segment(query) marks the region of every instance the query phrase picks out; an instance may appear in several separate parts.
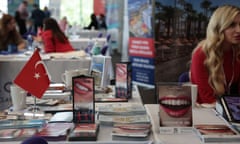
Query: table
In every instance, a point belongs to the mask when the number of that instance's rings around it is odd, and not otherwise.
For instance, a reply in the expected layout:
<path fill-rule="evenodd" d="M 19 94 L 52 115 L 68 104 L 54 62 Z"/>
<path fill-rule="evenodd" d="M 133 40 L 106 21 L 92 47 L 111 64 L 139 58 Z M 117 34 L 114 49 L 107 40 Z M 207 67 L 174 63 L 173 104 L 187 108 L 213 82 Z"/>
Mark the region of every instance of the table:
<path fill-rule="evenodd" d="M 10 104 L 11 100 L 11 98 L 9 94 L 9 87 L 12 83 L 12 82 L 25 64 L 29 57 L 22 55 L 8 55 L 6 56 L 0 56 L 0 67 L 1 71 L 0 76 L 0 110 L 6 109 Z M 62 82 L 61 77 L 62 73 L 64 73 L 66 69 L 67 70 L 75 69 L 88 68 L 89 70 L 91 62 L 91 58 L 89 57 L 75 58 L 68 58 L 50 59 L 50 58 L 46 56 L 48 58 L 43 58 L 43 60 L 51 76 L 52 83 L 53 82 Z"/>
<path fill-rule="evenodd" d="M 135 85 L 133 85 L 132 94 L 132 98 L 127 101 L 129 102 L 96 102 L 95 105 L 95 110 L 98 111 L 99 107 L 102 106 L 116 104 L 142 104 L 142 100 L 137 86 Z M 72 103 L 68 103 L 70 104 L 66 104 L 54 106 L 45 106 L 41 108 L 43 111 L 47 110 L 46 111 L 54 113 L 56 111 L 64 111 L 64 108 L 67 107 L 67 110 L 70 110 L 69 107 L 72 108 Z M 114 92 L 114 87 L 112 87 L 113 89 Z"/>
<path fill-rule="evenodd" d="M 194 132 L 190 133 L 178 134 L 160 134 L 159 131 L 159 120 L 158 113 L 159 105 L 157 104 L 146 104 L 145 107 L 151 119 L 152 125 L 152 129 L 153 133 L 154 141 L 155 144 L 203 144 L 198 137 Z M 193 108 L 193 124 L 226 124 L 224 120 L 219 117 L 212 108 Z M 232 142 L 229 144 L 239 144 L 239 142 Z M 213 144 L 223 144 L 223 143 L 210 143 Z M 224 144 L 228 144 L 229 143 L 225 143 Z"/>
<path fill-rule="evenodd" d="M 107 45 L 107 41 L 106 38 L 70 38 L 69 40 L 74 49 L 79 50 L 84 50 L 86 49 L 90 42 L 96 42 L 100 45 L 99 46 L 103 47 L 106 43 Z"/>
<path fill-rule="evenodd" d="M 102 34 L 102 37 L 106 37 L 107 33 L 107 31 L 103 30 L 90 30 L 86 29 L 84 30 L 80 30 L 77 28 L 72 28 L 74 29 L 70 29 L 69 33 L 71 38 L 72 35 L 76 35 L 81 38 L 95 38 L 99 37 L 100 34 Z"/>
<path fill-rule="evenodd" d="M 112 140 L 111 134 L 112 130 L 112 127 L 110 126 L 100 125 L 98 137 L 98 140 L 95 142 L 78 141 L 74 142 L 64 141 L 58 141 L 52 142 L 50 141 L 47 143 L 52 144 L 152 144 L 153 142 L 153 137 L 154 136 L 150 135 L 150 139 L 145 141 L 122 141 Z M 136 103 L 141 103 L 141 97 L 138 90 L 137 86 L 134 85 L 133 88 L 133 95 L 132 99 L 130 99 L 127 103 L 127 104 Z M 19 141 L 15 141 L 15 142 L 10 141 L 8 142 L 1 142 L 1 144 L 19 144 Z M 96 103 L 96 110 L 98 106 L 112 104 L 114 103 Z"/>

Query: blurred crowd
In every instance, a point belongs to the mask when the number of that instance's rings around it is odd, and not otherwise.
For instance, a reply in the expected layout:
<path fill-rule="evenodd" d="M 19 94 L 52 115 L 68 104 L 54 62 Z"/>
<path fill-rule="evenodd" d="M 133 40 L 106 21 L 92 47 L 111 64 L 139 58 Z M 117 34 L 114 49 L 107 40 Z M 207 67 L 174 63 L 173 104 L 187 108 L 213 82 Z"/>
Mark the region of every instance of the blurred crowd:
<path fill-rule="evenodd" d="M 46 6 L 42 9 L 40 9 L 38 4 L 34 3 L 32 6 L 32 11 L 28 11 L 30 5 L 27 0 L 23 0 L 19 5 L 16 10 L 14 16 L 9 14 L 3 14 L 3 15 L 0 21 L 0 52 L 5 51 L 12 52 L 12 48 L 16 51 L 26 48 L 28 48 L 32 41 L 37 42 L 41 42 L 43 45 L 44 52 L 48 53 L 51 52 L 65 52 L 74 50 L 70 43 L 66 34 L 67 29 L 71 26 L 68 21 L 67 16 L 65 16 L 59 21 L 51 17 L 51 13 Z M 105 21 L 105 17 L 102 13 L 98 16 L 94 15 L 96 14 L 91 14 L 90 17 L 91 23 L 83 29 L 95 29 L 93 30 L 108 29 Z"/>

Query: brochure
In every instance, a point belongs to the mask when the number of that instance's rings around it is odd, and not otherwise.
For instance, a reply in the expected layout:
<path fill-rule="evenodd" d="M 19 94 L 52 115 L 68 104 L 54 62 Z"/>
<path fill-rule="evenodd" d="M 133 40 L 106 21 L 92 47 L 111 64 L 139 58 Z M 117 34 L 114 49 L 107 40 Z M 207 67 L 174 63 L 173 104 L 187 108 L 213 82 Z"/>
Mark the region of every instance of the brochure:
<path fill-rule="evenodd" d="M 239 142 L 240 140 L 240 135 L 235 131 L 231 128 L 226 125 L 222 124 L 202 124 L 198 125 L 194 125 L 194 130 L 198 136 L 201 140 L 201 141 L 205 143 L 208 142 L 224 142 L 222 143 L 231 142 Z"/>
<path fill-rule="evenodd" d="M 117 98 L 128 98 L 128 99 L 132 97 L 132 91 L 131 74 L 131 67 L 130 62 L 119 62 L 121 63 L 116 63 L 116 82 L 115 84 L 116 94 L 115 94 Z"/>
<path fill-rule="evenodd" d="M 95 121 L 95 109 L 94 94 L 95 96 L 94 87 L 94 78 L 90 76 L 81 75 L 79 76 L 73 77 L 72 83 L 73 87 L 72 91 L 73 99 L 73 122 L 76 123 L 94 123 Z"/>
<path fill-rule="evenodd" d="M 176 133 L 183 132 L 183 127 L 185 132 L 186 128 L 192 129 L 193 120 L 192 115 L 192 105 L 191 90 L 191 86 L 179 84 L 180 83 L 158 83 L 157 86 L 157 91 L 159 107 L 159 114 L 160 132 L 165 133 Z"/>

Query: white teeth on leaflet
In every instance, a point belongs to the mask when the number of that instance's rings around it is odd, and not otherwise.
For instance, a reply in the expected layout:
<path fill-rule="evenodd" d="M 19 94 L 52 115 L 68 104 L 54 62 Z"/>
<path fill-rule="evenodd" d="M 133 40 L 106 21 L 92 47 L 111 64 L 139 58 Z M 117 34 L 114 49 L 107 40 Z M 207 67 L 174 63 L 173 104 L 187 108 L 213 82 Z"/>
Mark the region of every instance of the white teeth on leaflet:
<path fill-rule="evenodd" d="M 85 87 L 77 83 L 76 85 L 78 89 L 82 90 L 83 91 L 87 91 L 89 90 Z"/>
<path fill-rule="evenodd" d="M 189 102 L 185 100 L 164 100 L 160 103 L 164 104 L 169 105 L 187 105 Z"/>

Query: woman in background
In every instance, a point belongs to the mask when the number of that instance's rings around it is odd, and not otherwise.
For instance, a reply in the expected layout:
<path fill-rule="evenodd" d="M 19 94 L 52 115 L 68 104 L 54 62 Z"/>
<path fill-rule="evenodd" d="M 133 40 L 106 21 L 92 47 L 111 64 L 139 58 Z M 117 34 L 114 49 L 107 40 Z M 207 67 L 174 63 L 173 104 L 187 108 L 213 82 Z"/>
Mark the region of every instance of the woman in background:
<path fill-rule="evenodd" d="M 219 96 L 228 94 L 237 95 L 240 93 L 240 9 L 237 7 L 229 5 L 225 5 L 217 8 L 211 17 L 208 25 L 207 30 L 206 39 L 199 43 L 196 49 L 193 51 L 191 63 L 191 75 L 190 79 L 193 84 L 197 84 L 198 88 L 198 92 L 197 103 L 202 104 L 210 104 L 214 107 L 216 101 Z"/>
<path fill-rule="evenodd" d="M 99 28 L 99 26 L 97 18 L 95 14 L 91 14 L 90 19 L 91 17 L 91 21 L 90 24 L 86 27 L 83 29 L 87 29 L 92 30 L 90 29 L 98 30 Z"/>
<path fill-rule="evenodd" d="M 68 23 L 67 18 L 65 15 L 60 21 L 59 24 L 60 28 L 64 33 L 66 31 L 68 27 Z"/>
<path fill-rule="evenodd" d="M 62 31 L 59 26 L 56 20 L 52 18 L 48 18 L 44 20 L 43 28 L 43 32 L 40 34 L 41 36 L 40 40 L 42 41 L 44 45 L 44 49 L 45 53 L 60 52 L 65 52 L 74 51 L 74 50 L 70 43 L 68 39 Z M 39 40 L 38 38 L 37 40 Z"/>
<path fill-rule="evenodd" d="M 103 29 L 106 30 L 107 28 L 105 15 L 104 14 L 100 14 L 98 22 L 99 24 L 99 29 Z"/>
<path fill-rule="evenodd" d="M 8 47 L 9 45 L 13 45 L 18 49 L 16 50 L 21 50 L 25 48 L 26 48 L 26 43 L 19 33 L 16 28 L 16 24 L 15 19 L 13 16 L 7 14 L 3 14 L 3 15 L 0 21 L 0 50 L 3 51 L 8 51 Z"/>

